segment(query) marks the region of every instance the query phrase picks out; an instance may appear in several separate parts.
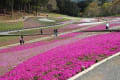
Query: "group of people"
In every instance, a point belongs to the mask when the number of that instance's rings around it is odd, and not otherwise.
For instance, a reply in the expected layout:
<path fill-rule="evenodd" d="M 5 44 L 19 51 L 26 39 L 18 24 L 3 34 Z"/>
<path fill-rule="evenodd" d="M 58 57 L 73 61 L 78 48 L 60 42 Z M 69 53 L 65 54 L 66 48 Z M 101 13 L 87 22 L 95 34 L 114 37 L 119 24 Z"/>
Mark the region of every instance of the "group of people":
<path fill-rule="evenodd" d="M 58 36 L 58 30 L 56 29 L 54 29 L 54 32 L 55 36 Z"/>
<path fill-rule="evenodd" d="M 40 32 L 42 36 L 43 34 L 43 30 L 41 28 Z"/>
<path fill-rule="evenodd" d="M 54 29 L 53 31 L 55 36 L 58 36 L 58 29 Z M 40 34 L 43 35 L 43 31 L 44 30 L 40 29 Z"/>

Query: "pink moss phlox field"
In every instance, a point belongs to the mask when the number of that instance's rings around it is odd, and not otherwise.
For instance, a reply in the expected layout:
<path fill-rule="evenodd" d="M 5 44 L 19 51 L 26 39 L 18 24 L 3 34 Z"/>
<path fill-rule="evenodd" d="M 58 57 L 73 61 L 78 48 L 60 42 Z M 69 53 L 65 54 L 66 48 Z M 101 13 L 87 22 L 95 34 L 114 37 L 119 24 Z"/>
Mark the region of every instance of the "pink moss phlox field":
<path fill-rule="evenodd" d="M 108 34 L 99 35 L 86 38 L 73 43 L 57 47 L 48 51 L 38 55 L 26 61 L 21 64 L 20 64 L 15 68 L 9 72 L 4 75 L 0 77 L 0 80 L 65 80 L 71 77 L 79 72 L 81 72 L 81 68 L 83 65 L 86 69 L 87 68 L 94 64 L 96 60 L 100 60 L 112 55 L 120 51 L 120 33 L 106 33 Z"/>

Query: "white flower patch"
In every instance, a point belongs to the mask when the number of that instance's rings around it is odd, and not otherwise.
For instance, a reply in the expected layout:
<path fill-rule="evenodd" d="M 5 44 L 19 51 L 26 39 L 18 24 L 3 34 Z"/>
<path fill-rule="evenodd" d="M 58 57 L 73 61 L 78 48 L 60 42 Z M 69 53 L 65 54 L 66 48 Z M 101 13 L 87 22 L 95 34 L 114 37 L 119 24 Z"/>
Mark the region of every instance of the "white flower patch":
<path fill-rule="evenodd" d="M 53 20 L 45 18 L 42 18 L 38 19 L 39 21 L 46 22 L 55 22 L 55 20 Z"/>

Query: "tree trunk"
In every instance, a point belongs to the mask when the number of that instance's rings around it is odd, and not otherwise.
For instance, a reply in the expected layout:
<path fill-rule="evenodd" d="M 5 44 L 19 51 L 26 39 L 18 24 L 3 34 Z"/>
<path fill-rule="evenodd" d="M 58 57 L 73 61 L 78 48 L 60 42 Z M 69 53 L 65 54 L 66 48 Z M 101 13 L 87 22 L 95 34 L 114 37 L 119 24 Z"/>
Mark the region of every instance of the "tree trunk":
<path fill-rule="evenodd" d="M 36 5 L 36 17 L 38 13 L 38 7 Z"/>
<path fill-rule="evenodd" d="M 31 11 L 31 6 L 29 1 L 29 14 Z"/>
<path fill-rule="evenodd" d="M 21 11 L 21 7 L 19 3 L 19 14 Z"/>
<path fill-rule="evenodd" d="M 12 0 L 11 9 L 11 16 L 13 19 L 14 11 L 14 0 Z"/>

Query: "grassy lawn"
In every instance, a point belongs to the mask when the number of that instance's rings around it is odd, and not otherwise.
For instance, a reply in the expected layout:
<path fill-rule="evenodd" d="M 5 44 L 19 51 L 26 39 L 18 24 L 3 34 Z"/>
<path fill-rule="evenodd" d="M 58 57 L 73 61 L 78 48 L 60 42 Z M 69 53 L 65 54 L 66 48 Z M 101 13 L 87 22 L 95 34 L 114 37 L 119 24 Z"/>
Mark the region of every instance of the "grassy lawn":
<path fill-rule="evenodd" d="M 0 23 L 0 31 L 8 31 L 13 30 L 22 29 L 23 27 L 23 22 L 17 22 L 13 23 Z"/>

